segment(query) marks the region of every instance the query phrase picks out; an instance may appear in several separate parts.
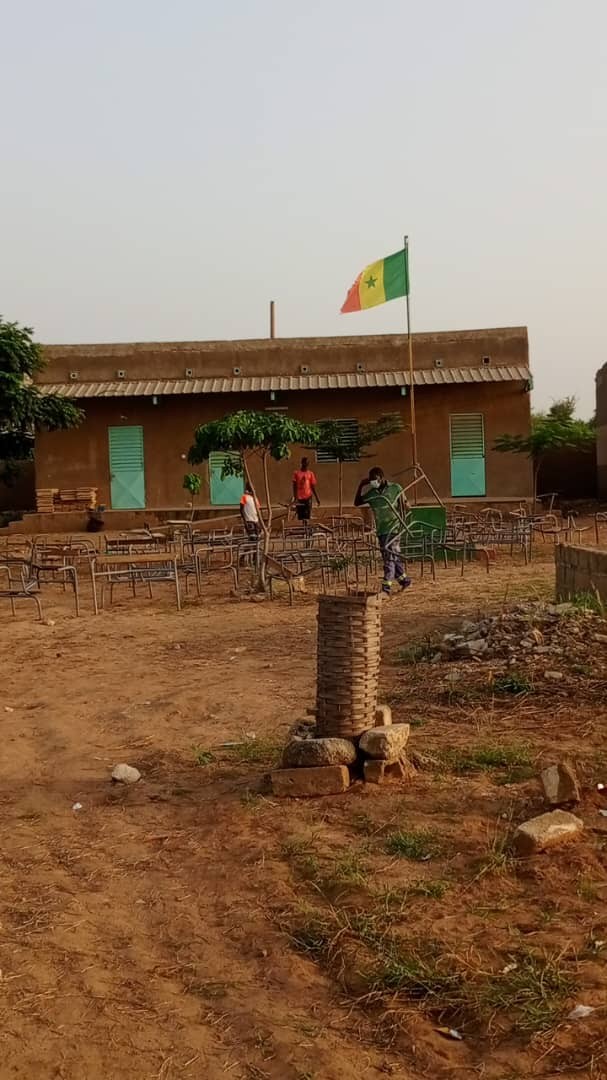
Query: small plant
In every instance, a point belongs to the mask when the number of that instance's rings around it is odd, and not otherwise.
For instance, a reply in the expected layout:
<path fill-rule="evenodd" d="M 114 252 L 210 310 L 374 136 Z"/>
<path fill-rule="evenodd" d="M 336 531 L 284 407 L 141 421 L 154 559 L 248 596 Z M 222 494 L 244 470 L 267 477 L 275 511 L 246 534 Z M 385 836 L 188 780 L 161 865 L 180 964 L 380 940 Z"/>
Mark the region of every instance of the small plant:
<path fill-rule="evenodd" d="M 583 591 L 575 594 L 571 599 L 571 604 L 579 611 L 589 611 L 602 616 L 605 614 L 605 609 L 601 599 L 598 593 Z"/>
<path fill-rule="evenodd" d="M 192 472 L 185 475 L 183 479 L 183 489 L 189 492 L 191 497 L 191 520 L 194 521 L 195 509 L 195 501 L 200 493 L 202 484 L 202 478 L 198 473 Z"/>
<path fill-rule="evenodd" d="M 318 959 L 329 955 L 331 943 L 340 927 L 334 926 L 331 919 L 326 917 L 320 912 L 313 912 L 289 932 L 290 939 L 297 950 Z"/>
<path fill-rule="evenodd" d="M 567 1001 L 575 991 L 575 981 L 565 967 L 563 954 L 543 955 L 538 956 L 530 953 L 525 953 L 516 958 L 516 963 L 507 965 L 507 969 L 484 982 L 479 997 L 479 1006 L 483 1011 L 516 1013 L 517 1027 L 527 1032 L 542 1032 L 554 1027 L 561 1018 Z"/>
<path fill-rule="evenodd" d="M 330 871 L 324 879 L 324 885 L 328 888 L 341 885 L 362 886 L 366 884 L 368 876 L 368 868 L 356 853 L 347 853 L 335 861 Z"/>
<path fill-rule="evenodd" d="M 427 881 L 419 880 L 408 887 L 407 891 L 409 895 L 429 898 L 434 899 L 442 899 L 451 885 L 448 881 L 438 879 Z"/>
<path fill-rule="evenodd" d="M 407 903 L 409 898 L 409 894 L 406 887 L 399 887 L 387 886 L 376 891 L 375 895 L 377 899 L 384 907 L 387 913 L 391 913 L 395 908 L 401 913 Z"/>
<path fill-rule="evenodd" d="M 596 882 L 586 876 L 580 875 L 577 880 L 576 885 L 576 892 L 579 898 L 587 902 L 593 902 L 599 899 L 599 888 Z"/>
<path fill-rule="evenodd" d="M 281 744 L 271 739 L 253 739 L 249 738 L 234 746 L 227 748 L 229 756 L 232 760 L 244 763 L 255 764 L 271 764 L 275 762 L 281 751 Z"/>
<path fill-rule="evenodd" d="M 281 846 L 281 851 L 284 856 L 289 859 L 295 859 L 311 853 L 314 849 L 315 841 L 313 837 L 301 837 L 293 836 L 284 841 Z"/>
<path fill-rule="evenodd" d="M 401 664 L 406 665 L 415 664 L 429 660 L 435 653 L 436 649 L 429 640 L 422 642 L 418 642 L 402 648 L 397 653 L 397 661 Z"/>
<path fill-rule="evenodd" d="M 210 750 L 196 746 L 194 749 L 195 760 L 197 765 L 203 767 L 211 764 L 216 760 L 214 755 Z"/>
<path fill-rule="evenodd" d="M 536 769 L 531 765 L 517 765 L 507 768 L 505 772 L 495 777 L 495 782 L 499 785 L 506 785 L 522 783 L 535 778 L 536 774 Z"/>
<path fill-rule="evenodd" d="M 533 688 L 532 684 L 528 677 L 518 672 L 513 671 L 500 676 L 496 676 L 493 680 L 492 687 L 494 693 L 504 695 L 519 695 L 525 693 L 529 693 Z"/>
<path fill-rule="evenodd" d="M 400 943 L 394 943 L 383 960 L 376 978 L 375 989 L 379 989 L 406 993 L 411 999 L 424 1002 L 431 1008 L 440 1012 L 447 1010 L 454 1012 L 459 1009 L 464 998 L 466 981 L 464 973 L 451 965 L 450 961 L 434 946 L 425 947 L 423 952 L 408 948 Z"/>
<path fill-rule="evenodd" d="M 358 812 L 353 815 L 351 821 L 352 826 L 357 833 L 370 836 L 379 831 L 380 826 L 367 814 L 363 812 Z"/>
<path fill-rule="evenodd" d="M 398 830 L 387 837 L 385 846 L 387 853 L 400 857 L 418 861 L 424 861 L 439 854 L 441 849 L 436 834 L 428 830 L 420 829 Z"/>
<path fill-rule="evenodd" d="M 498 745 L 446 751 L 442 755 L 442 760 L 444 764 L 449 766 L 454 772 L 462 774 L 496 769 L 522 767 L 532 765 L 529 750 L 526 746 L 504 746 Z"/>
<path fill-rule="evenodd" d="M 505 874 L 511 869 L 513 862 L 513 856 L 510 847 L 510 832 L 500 833 L 496 831 L 490 841 L 487 851 L 481 858 L 479 862 L 479 869 L 475 881 L 488 874 Z"/>

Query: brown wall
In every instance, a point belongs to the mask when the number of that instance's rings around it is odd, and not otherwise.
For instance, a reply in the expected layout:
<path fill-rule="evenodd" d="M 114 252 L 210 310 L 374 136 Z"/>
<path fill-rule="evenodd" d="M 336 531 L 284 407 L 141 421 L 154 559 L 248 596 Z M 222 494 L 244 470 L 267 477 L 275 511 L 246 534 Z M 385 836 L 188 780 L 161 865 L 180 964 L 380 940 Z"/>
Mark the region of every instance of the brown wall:
<path fill-rule="evenodd" d="M 582 593 L 597 594 L 603 603 L 607 605 L 607 552 L 591 548 L 560 544 L 555 547 L 556 577 L 556 595 L 558 600 L 567 601 Z"/>
<path fill-rule="evenodd" d="M 70 345 L 49 345 L 44 347 L 44 355 L 48 365 L 36 378 L 39 383 L 68 383 L 71 371 L 78 374 L 76 381 L 115 381 L 117 370 L 124 370 L 126 380 L 153 380 L 159 378 L 183 378 L 186 367 L 193 370 L 192 378 L 232 376 L 234 367 L 238 367 L 240 376 L 271 375 L 300 375 L 302 364 L 308 368 L 308 374 L 355 372 L 359 363 L 365 371 L 399 371 L 407 366 L 406 338 L 400 334 L 352 337 L 288 339 L 284 338 L 243 341 Z M 429 370 L 440 358 L 446 368 L 481 366 L 484 355 L 490 357 L 492 366 L 528 363 L 528 340 L 526 327 L 413 334 L 415 370 Z"/>
<path fill-rule="evenodd" d="M 184 507 L 188 498 L 182 487 L 183 475 L 191 469 L 181 455 L 187 455 L 196 425 L 239 409 L 267 409 L 269 394 L 178 395 L 159 398 L 156 406 L 150 398 L 90 399 L 83 402 L 87 418 L 80 428 L 71 431 L 39 434 L 36 446 L 36 487 L 97 486 L 100 502 L 110 506 L 107 427 L 123 424 L 144 426 L 146 505 L 151 508 Z M 464 412 L 483 412 L 487 461 L 487 498 L 497 499 L 527 497 L 531 492 L 530 465 L 521 455 L 499 454 L 491 449 L 495 438 L 502 434 L 525 434 L 529 429 L 529 396 L 521 383 L 507 383 L 435 386 L 416 390 L 419 461 L 443 498 L 450 496 L 449 414 Z M 294 392 L 281 394 L 276 404 L 288 408 L 289 415 L 307 422 L 327 418 L 368 419 L 399 411 L 407 423 L 409 402 L 397 389 Z M 344 498 L 351 501 L 358 481 L 373 463 L 380 463 L 388 474 L 406 483 L 405 470 L 411 461 L 409 430 L 384 440 L 370 459 L 344 464 Z M 275 502 L 286 501 L 290 495 L 292 470 L 302 451 L 295 447 L 290 461 L 272 464 L 272 489 Z M 337 503 L 337 465 L 315 465 L 323 503 Z M 208 468 L 199 467 L 204 480 L 199 504 L 209 504 Z"/>

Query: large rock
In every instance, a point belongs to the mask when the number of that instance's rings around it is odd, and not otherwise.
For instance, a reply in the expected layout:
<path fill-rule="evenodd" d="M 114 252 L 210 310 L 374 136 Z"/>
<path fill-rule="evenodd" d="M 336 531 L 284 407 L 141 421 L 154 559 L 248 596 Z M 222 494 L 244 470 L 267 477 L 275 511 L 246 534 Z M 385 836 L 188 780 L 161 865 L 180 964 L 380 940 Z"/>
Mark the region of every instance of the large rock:
<path fill-rule="evenodd" d="M 140 772 L 135 768 L 125 763 L 116 764 L 112 772 L 112 781 L 127 784 L 132 784 L 137 782 L 140 780 L 141 776 Z"/>
<path fill-rule="evenodd" d="M 338 794 L 346 791 L 349 786 L 350 780 L 348 767 L 342 765 L 336 765 L 328 767 L 283 769 L 273 771 L 271 775 L 273 794 L 280 797 L 309 797 Z"/>
<path fill-rule="evenodd" d="M 573 840 L 583 831 L 584 825 L 582 821 L 571 813 L 557 809 L 529 820 L 519 826 L 514 837 L 514 847 L 518 854 L 526 856 L 543 851 L 559 844 Z"/>
<path fill-rule="evenodd" d="M 410 735 L 410 725 L 405 723 L 380 726 L 370 729 L 361 736 L 359 743 L 359 747 L 365 754 L 374 759 L 379 759 L 387 761 L 395 761 L 399 759 L 404 751 Z"/>
<path fill-rule="evenodd" d="M 541 772 L 541 779 L 547 803 L 552 806 L 560 806 L 580 802 L 580 790 L 578 778 L 572 766 L 566 762 L 562 762 L 555 765 L 549 766 Z"/>
<path fill-rule="evenodd" d="M 375 719 L 376 726 L 388 726 L 393 724 L 392 716 L 392 711 L 389 705 L 384 704 L 382 705 L 377 705 Z"/>
<path fill-rule="evenodd" d="M 356 759 L 357 753 L 354 744 L 348 740 L 339 738 L 308 738 L 304 740 L 296 739 L 287 744 L 282 754 L 282 764 L 284 768 L 308 768 L 337 765 L 351 765 Z"/>

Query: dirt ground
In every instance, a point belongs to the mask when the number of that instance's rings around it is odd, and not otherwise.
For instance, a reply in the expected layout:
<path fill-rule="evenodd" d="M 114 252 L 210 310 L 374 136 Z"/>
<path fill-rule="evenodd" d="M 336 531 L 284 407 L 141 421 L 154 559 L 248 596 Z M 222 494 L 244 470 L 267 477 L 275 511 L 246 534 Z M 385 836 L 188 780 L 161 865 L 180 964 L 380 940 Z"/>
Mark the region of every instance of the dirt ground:
<path fill-rule="evenodd" d="M 262 604 L 228 598 L 224 579 L 177 614 L 169 590 L 152 600 L 124 596 L 96 619 L 86 593 L 80 620 L 58 588 L 45 588 L 46 625 L 35 622 L 33 606 L 22 602 L 15 620 L 2 608 L 0 716 L 3 738 L 0 833 L 0 1078 L 106 1079 L 311 1080 L 560 1077 L 607 1077 L 606 865 L 607 824 L 596 782 L 607 779 L 603 643 L 579 677 L 499 699 L 492 693 L 490 665 L 471 662 L 457 694 L 444 695 L 444 665 L 412 664 L 405 660 L 411 644 L 456 626 L 460 618 L 552 592 L 553 570 L 549 545 L 528 568 L 502 558 L 486 573 L 479 563 L 461 579 L 452 567 L 385 604 L 382 691 L 400 721 L 412 721 L 411 749 L 430 756 L 412 780 L 375 787 L 357 782 L 343 797 L 281 802 L 269 795 L 263 781 L 289 729 L 315 701 L 315 605 L 312 595 Z M 565 755 L 573 759 L 582 774 L 584 837 L 574 845 L 523 861 L 511 858 L 507 844 L 513 826 L 543 809 L 536 769 Z M 122 760 L 140 768 L 144 779 L 132 787 L 110 784 L 110 769 Z M 492 747 L 497 764 L 470 766 L 445 751 Z M 567 1020 L 568 1011 L 581 1002 L 597 1009 L 588 1019 Z M 403 858 L 393 834 L 418 841 Z M 440 1027 L 456 1027 L 465 1038 L 451 1039 Z"/>

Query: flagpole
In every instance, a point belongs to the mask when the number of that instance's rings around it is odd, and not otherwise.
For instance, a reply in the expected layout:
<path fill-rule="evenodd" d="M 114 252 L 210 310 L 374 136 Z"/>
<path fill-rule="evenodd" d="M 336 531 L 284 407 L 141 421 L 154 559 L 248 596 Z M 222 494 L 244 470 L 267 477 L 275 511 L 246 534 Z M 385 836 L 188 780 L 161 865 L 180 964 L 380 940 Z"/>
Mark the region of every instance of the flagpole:
<path fill-rule="evenodd" d="M 407 289 L 406 296 L 406 317 L 408 352 L 410 391 L 410 415 L 412 462 L 414 474 L 418 464 L 417 451 L 414 375 L 413 360 L 413 348 L 410 317 L 410 284 L 409 261 L 409 247 L 408 236 L 404 236 L 404 251 Z"/>

